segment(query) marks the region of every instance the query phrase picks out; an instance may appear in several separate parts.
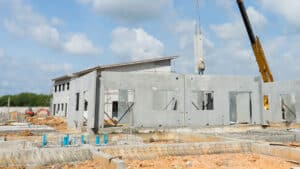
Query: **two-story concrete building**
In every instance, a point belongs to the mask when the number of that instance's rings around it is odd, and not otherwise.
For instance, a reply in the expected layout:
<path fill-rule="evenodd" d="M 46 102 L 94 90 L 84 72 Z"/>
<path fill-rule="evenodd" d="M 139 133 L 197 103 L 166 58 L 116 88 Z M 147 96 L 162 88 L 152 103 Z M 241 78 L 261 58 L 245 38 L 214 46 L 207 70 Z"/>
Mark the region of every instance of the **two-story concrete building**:
<path fill-rule="evenodd" d="M 88 116 L 95 116 L 93 115 L 88 115 L 95 112 L 95 101 L 98 99 L 95 91 L 100 89 L 100 81 L 98 81 L 101 76 L 101 72 L 105 71 L 122 72 L 146 72 L 167 73 L 171 73 L 172 69 L 172 62 L 177 56 L 170 57 L 166 57 L 136 61 L 118 64 L 104 65 L 98 66 L 84 70 L 68 75 L 66 75 L 53 79 L 53 87 L 52 92 L 53 96 L 51 109 L 53 115 L 58 116 L 62 116 L 67 117 L 69 122 L 70 126 L 79 125 L 83 123 L 88 121 Z M 118 101 L 118 90 L 111 90 L 109 96 L 107 96 L 108 102 L 105 108 L 106 112 L 110 117 L 117 118 L 118 116 L 117 112 L 122 110 L 122 107 L 124 110 L 124 105 Z"/>

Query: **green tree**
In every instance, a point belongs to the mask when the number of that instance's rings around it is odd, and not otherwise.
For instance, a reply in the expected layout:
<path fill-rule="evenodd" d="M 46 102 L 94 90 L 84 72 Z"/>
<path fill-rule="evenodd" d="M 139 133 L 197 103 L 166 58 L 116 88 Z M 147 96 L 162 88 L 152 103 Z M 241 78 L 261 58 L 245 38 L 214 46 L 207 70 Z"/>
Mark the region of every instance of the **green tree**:
<path fill-rule="evenodd" d="M 21 94 L 11 95 L 7 95 L 0 97 L 0 106 L 7 106 L 8 102 L 8 98 L 10 97 L 10 106 L 26 106 L 30 107 L 39 106 L 50 106 L 51 95 L 42 94 L 28 93 L 19 93 Z"/>

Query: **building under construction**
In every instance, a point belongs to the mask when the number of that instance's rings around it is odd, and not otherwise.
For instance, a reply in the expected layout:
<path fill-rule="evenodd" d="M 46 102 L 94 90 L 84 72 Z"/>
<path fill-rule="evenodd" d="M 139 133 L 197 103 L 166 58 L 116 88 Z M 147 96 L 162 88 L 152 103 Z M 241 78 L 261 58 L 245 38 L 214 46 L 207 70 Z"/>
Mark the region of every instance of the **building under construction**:
<path fill-rule="evenodd" d="M 269 122 L 280 122 L 284 121 L 295 122 L 300 122 L 300 81 L 288 81 L 268 83 L 263 83 L 261 77 L 213 76 L 207 75 L 179 74 L 172 72 L 171 63 L 176 57 L 167 57 L 156 59 L 146 60 L 113 65 L 101 66 L 81 71 L 68 76 L 65 76 L 54 79 L 52 112 L 54 115 L 67 116 L 69 127 L 77 127 L 86 124 L 89 128 L 94 129 L 104 127 L 106 121 L 110 120 L 122 125 L 138 127 L 173 127 L 194 126 L 219 125 L 227 125 L 235 123 L 266 124 Z M 269 108 L 264 107 L 263 97 L 268 97 Z"/>
<path fill-rule="evenodd" d="M 108 124 L 115 126 L 122 125 L 136 127 L 175 127 L 217 125 L 226 125 L 238 123 L 259 124 L 265 124 L 285 121 L 290 122 L 300 122 L 300 81 L 291 81 L 275 82 L 259 39 L 254 35 L 242 0 L 237 1 L 256 59 L 261 76 L 254 77 L 220 76 L 203 75 L 205 68 L 203 49 L 203 36 L 199 24 L 197 22 L 194 37 L 195 69 L 195 74 L 181 74 L 175 73 L 172 63 L 177 57 L 168 57 L 136 61 L 127 63 L 99 66 L 53 79 L 53 100 L 51 108 L 53 115 L 64 116 L 68 118 L 68 126 L 75 128 L 85 126 L 96 131 L 100 128 L 104 128 Z"/>
<path fill-rule="evenodd" d="M 52 93 L 53 97 L 50 109 L 51 115 L 43 108 L 44 113 L 40 111 L 32 112 L 32 116 L 28 117 L 23 112 L 12 112 L 0 113 L 0 168 L 8 169 L 13 168 L 73 168 L 122 169 L 150 169 L 155 168 L 192 169 L 196 168 L 209 169 L 215 168 L 248 169 L 296 169 L 300 167 L 300 80 L 282 81 L 275 81 L 266 59 L 260 39 L 254 35 L 242 0 L 237 0 L 258 66 L 261 76 L 227 76 L 209 75 L 205 73 L 205 66 L 203 46 L 203 34 L 197 22 L 194 36 L 195 74 L 184 74 L 176 73 L 174 65 L 178 56 L 163 57 L 108 65 L 101 65 L 53 79 Z"/>

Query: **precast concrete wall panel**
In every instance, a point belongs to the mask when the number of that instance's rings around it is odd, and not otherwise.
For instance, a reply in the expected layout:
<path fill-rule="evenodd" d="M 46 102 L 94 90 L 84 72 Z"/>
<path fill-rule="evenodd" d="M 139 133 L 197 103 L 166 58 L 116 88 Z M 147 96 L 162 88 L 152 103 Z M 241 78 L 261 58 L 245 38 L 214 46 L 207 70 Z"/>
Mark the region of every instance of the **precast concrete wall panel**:
<path fill-rule="evenodd" d="M 190 75 L 186 75 L 185 92 L 186 90 L 186 105 L 187 109 L 186 116 L 188 126 L 206 125 L 223 125 L 230 124 L 230 92 L 246 92 L 251 94 L 252 103 L 252 123 L 260 123 L 260 112 L 258 99 L 260 95 L 258 88 L 259 86 L 257 81 L 252 77 L 242 77 L 220 76 L 206 76 Z M 213 92 L 214 98 L 214 110 L 195 110 L 191 105 L 191 101 L 189 99 L 194 91 L 208 91 Z M 249 105 L 243 106 L 241 104 L 241 109 L 238 113 L 238 116 L 242 117 L 245 113 L 243 110 L 249 111 Z M 250 124 L 251 120 L 247 120 Z M 249 113 L 246 116 L 249 117 Z"/>
<path fill-rule="evenodd" d="M 252 77 L 234 77 L 210 76 L 188 75 L 174 74 L 152 73 L 128 73 L 106 72 L 102 72 L 101 77 L 101 84 L 102 88 L 100 93 L 108 89 L 114 89 L 135 90 L 135 103 L 133 109 L 133 125 L 136 126 L 150 127 L 165 126 L 194 126 L 230 124 L 229 108 L 230 99 L 228 93 L 232 91 L 247 92 L 251 94 L 252 104 L 252 120 L 247 119 L 248 122 L 258 123 L 262 120 L 260 118 L 259 99 L 260 95 L 258 88 L 259 86 L 257 81 Z M 207 99 L 213 100 L 213 108 L 211 104 L 206 110 L 200 110 L 200 108 L 195 109 L 196 106 L 192 104 L 195 98 L 195 91 L 204 92 L 198 96 L 205 95 Z M 249 111 L 249 104 L 246 105 L 247 111 Z M 104 121 L 100 118 L 100 124 Z M 103 109 L 99 114 L 103 114 Z M 241 118 L 244 114 L 240 114 Z M 165 108 L 162 107 L 165 103 Z M 247 114 L 248 118 L 251 115 Z"/>
<path fill-rule="evenodd" d="M 183 75 L 163 73 L 128 73 L 106 72 L 101 72 L 101 85 L 102 87 L 100 93 L 104 91 L 109 89 L 128 90 L 134 90 L 135 94 L 135 99 L 133 109 L 133 125 L 136 126 L 150 127 L 157 126 L 183 126 L 183 104 L 182 99 L 184 96 L 183 89 L 184 77 Z M 175 110 L 159 110 L 155 109 L 156 105 L 154 104 L 159 100 L 164 99 L 153 93 L 158 91 L 172 91 L 176 93 L 176 97 L 175 100 L 177 101 Z M 103 117 L 101 118 L 99 123 L 103 125 Z M 99 112 L 103 115 L 103 110 Z M 168 104 L 165 105 L 168 107 Z"/>
<path fill-rule="evenodd" d="M 264 110 L 263 108 L 263 117 L 264 121 L 275 122 L 280 122 L 284 120 L 282 117 L 282 100 L 280 99 L 284 99 L 287 95 L 290 96 L 295 106 L 295 112 L 296 117 L 293 121 L 300 122 L 300 117 L 299 119 L 300 113 L 299 105 L 300 103 L 299 97 L 300 89 L 300 81 L 284 81 L 286 82 L 282 82 L 264 83 L 262 86 L 262 96 L 266 95 L 270 96 L 269 97 L 270 110 Z"/>
<path fill-rule="evenodd" d="M 68 126 L 70 127 L 74 127 L 82 125 L 82 123 L 86 120 L 87 120 L 87 124 L 89 128 L 94 128 L 95 107 L 96 93 L 96 88 L 97 71 L 92 72 L 85 75 L 71 80 L 72 88 L 71 86 L 70 95 L 71 97 L 70 102 L 68 118 Z M 85 110 L 84 109 L 85 101 L 89 102 L 88 103 L 87 108 L 87 119 L 84 119 L 84 114 Z M 79 95 L 78 111 L 76 108 L 77 100 L 76 101 L 76 96 L 77 92 Z"/>

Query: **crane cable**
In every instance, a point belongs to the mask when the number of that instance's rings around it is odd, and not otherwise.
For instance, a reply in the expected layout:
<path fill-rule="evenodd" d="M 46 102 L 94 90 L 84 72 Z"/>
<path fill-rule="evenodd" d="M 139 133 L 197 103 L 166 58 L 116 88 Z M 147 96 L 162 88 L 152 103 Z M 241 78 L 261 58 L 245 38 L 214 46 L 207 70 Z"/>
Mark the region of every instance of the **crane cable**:
<path fill-rule="evenodd" d="M 201 24 L 200 19 L 200 0 L 195 0 L 195 9 L 196 23 L 199 28 L 200 26 L 200 22 Z"/>

